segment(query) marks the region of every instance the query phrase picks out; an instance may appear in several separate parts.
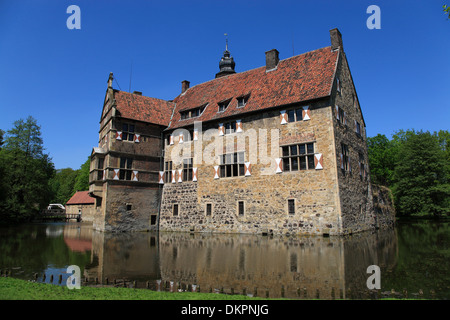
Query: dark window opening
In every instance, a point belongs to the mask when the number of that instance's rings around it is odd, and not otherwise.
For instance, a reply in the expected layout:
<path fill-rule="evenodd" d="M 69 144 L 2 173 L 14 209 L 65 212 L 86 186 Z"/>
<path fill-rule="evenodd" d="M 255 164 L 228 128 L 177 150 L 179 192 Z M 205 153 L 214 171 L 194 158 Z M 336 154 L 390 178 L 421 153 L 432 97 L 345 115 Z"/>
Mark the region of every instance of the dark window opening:
<path fill-rule="evenodd" d="M 244 176 L 245 174 L 244 156 L 244 152 L 238 152 L 236 153 L 225 154 L 220 157 L 220 177 L 229 177 Z"/>
<path fill-rule="evenodd" d="M 131 180 L 132 174 L 132 161 L 134 161 L 130 158 L 122 157 L 120 159 L 120 164 L 119 179 L 122 180 Z"/>
<path fill-rule="evenodd" d="M 244 216 L 244 201 L 239 201 L 238 204 L 238 215 L 240 216 Z"/>
<path fill-rule="evenodd" d="M 293 199 L 288 199 L 288 212 L 290 215 L 294 215 L 295 213 L 295 200 Z"/>
<path fill-rule="evenodd" d="M 170 162 L 165 162 L 164 174 L 165 176 L 165 183 L 168 183 L 172 181 L 172 161 L 168 161 Z"/>
<path fill-rule="evenodd" d="M 156 225 L 157 217 L 156 215 L 151 215 L 151 222 L 150 220 L 151 225 Z M 151 240 L 155 241 L 154 240 L 154 237 L 153 236 Z"/>
<path fill-rule="evenodd" d="M 179 208 L 178 209 L 178 204 L 174 204 L 173 207 L 173 216 L 178 216 L 178 212 Z"/>
<path fill-rule="evenodd" d="M 183 159 L 183 181 L 192 181 L 193 177 L 193 158 L 189 158 L 187 159 Z"/>
<path fill-rule="evenodd" d="M 341 143 L 342 156 L 343 166 L 343 170 L 348 171 L 349 169 L 349 150 L 348 145 Z"/>
<path fill-rule="evenodd" d="M 306 170 L 310 170 L 315 168 L 314 161 L 314 143 L 308 143 L 306 144 L 293 145 L 287 146 L 283 146 L 282 149 L 283 167 L 283 171 L 291 171 Z"/>
<path fill-rule="evenodd" d="M 212 214 L 212 205 L 211 203 L 207 203 L 206 206 L 206 214 L 207 216 L 211 216 Z"/>
<path fill-rule="evenodd" d="M 122 127 L 122 140 L 124 140 L 133 141 L 134 139 L 135 126 L 132 124 L 130 124 L 124 123 Z"/>
<path fill-rule="evenodd" d="M 287 111 L 288 118 L 288 122 L 294 122 L 303 120 L 303 107 L 295 109 L 292 109 Z"/>

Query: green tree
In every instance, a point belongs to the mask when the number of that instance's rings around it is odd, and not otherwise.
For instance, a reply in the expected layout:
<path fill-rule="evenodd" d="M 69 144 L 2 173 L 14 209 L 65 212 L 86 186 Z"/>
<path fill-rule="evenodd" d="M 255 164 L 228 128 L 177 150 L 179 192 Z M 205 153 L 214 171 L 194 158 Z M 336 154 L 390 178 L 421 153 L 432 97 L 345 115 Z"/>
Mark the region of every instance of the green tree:
<path fill-rule="evenodd" d="M 71 198 L 74 193 L 74 187 L 76 178 L 78 173 L 77 170 L 73 170 L 72 168 L 67 168 L 61 169 L 56 170 L 55 174 L 49 182 L 50 187 L 52 194 L 51 203 L 59 203 L 64 204 Z"/>
<path fill-rule="evenodd" d="M 448 17 L 446 18 L 450 18 L 450 7 L 447 5 L 443 5 L 443 10 L 445 15 L 446 13 Z"/>
<path fill-rule="evenodd" d="M 369 137 L 367 140 L 369 160 L 369 164 L 372 180 L 374 183 L 386 186 L 390 185 L 392 181 L 392 178 L 395 167 L 396 155 L 396 151 L 392 142 L 384 135 L 379 134 L 374 137 Z"/>
<path fill-rule="evenodd" d="M 3 147 L 0 151 L 0 160 L 3 173 L 2 182 L 2 188 L 4 192 L 3 200 L 0 204 L 0 213 L 4 221 L 13 221 L 17 222 L 29 219 L 48 203 L 51 193 L 48 185 L 48 181 L 54 173 L 54 166 L 49 155 L 44 153 L 43 141 L 41 137 L 40 127 L 34 118 L 28 117 L 26 121 L 22 119 L 14 122 L 14 127 L 7 132 Z"/>
<path fill-rule="evenodd" d="M 74 189 L 73 190 L 74 192 L 79 191 L 85 191 L 89 190 L 89 181 L 90 161 L 90 157 L 88 157 L 88 159 L 81 166 L 77 173 L 77 175 L 75 179 Z"/>
<path fill-rule="evenodd" d="M 440 147 L 438 137 L 427 132 L 421 132 L 407 131 L 397 135 L 395 138 L 399 146 L 395 169 L 393 176 L 393 190 L 397 213 L 404 216 L 414 215 L 439 217 L 450 213 L 447 200 L 450 195 L 450 186 L 446 169 L 447 165 L 444 151 Z"/>

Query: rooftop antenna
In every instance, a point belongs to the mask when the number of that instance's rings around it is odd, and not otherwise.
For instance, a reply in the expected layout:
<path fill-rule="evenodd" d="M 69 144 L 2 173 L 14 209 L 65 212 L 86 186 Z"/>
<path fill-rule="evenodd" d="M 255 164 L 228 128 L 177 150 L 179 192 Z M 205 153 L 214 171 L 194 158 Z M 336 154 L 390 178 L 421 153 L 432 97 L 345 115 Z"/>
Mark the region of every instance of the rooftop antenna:
<path fill-rule="evenodd" d="M 292 29 L 292 44 L 293 56 L 295 56 L 294 45 L 294 32 Z"/>
<path fill-rule="evenodd" d="M 131 89 L 132 75 L 132 66 L 133 64 L 131 60 L 130 78 L 129 87 L 129 91 L 131 94 Z"/>

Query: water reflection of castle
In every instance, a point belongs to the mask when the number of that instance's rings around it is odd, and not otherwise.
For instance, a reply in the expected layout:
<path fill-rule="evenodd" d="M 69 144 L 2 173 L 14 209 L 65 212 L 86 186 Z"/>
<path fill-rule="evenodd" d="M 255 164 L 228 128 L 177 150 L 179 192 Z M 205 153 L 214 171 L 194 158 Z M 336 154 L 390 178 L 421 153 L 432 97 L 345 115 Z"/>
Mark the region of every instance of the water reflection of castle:
<path fill-rule="evenodd" d="M 85 266 L 85 276 L 91 279 L 97 278 L 104 283 L 105 279 L 120 279 L 135 280 L 142 283 L 148 281 L 155 287 L 157 280 L 179 282 L 185 285 L 199 285 L 202 292 L 207 292 L 210 288 L 219 290 L 223 288 L 229 293 L 232 287 L 235 293 L 242 293 L 243 289 L 252 294 L 257 287 L 258 295 L 264 296 L 267 290 L 271 297 L 280 297 L 283 289 L 286 297 L 297 297 L 300 292 L 302 298 L 306 289 L 308 298 L 315 297 L 318 289 L 321 298 L 331 298 L 332 290 L 337 298 L 341 294 L 345 296 L 350 288 L 353 293 L 366 289 L 367 274 L 366 270 L 369 265 L 379 265 L 381 269 L 392 268 L 397 258 L 397 239 L 394 229 L 379 232 L 363 233 L 347 237 L 337 237 L 273 238 L 251 235 L 216 235 L 177 233 L 154 233 L 112 234 L 97 232 L 92 232 L 92 260 L 90 266 Z"/>

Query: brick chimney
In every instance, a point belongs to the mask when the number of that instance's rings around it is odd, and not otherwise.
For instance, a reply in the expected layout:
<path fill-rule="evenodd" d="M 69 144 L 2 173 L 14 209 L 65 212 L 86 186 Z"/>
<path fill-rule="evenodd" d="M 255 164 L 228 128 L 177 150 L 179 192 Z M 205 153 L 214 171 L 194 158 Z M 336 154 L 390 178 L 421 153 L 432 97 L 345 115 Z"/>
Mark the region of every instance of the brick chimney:
<path fill-rule="evenodd" d="M 343 51 L 343 45 L 342 36 L 340 32 L 337 28 L 330 30 L 331 46 L 331 50 L 333 51 L 339 48 Z"/>
<path fill-rule="evenodd" d="M 190 82 L 186 80 L 183 80 L 182 83 L 182 92 L 180 93 L 184 93 L 188 88 L 189 90 Z"/>
<path fill-rule="evenodd" d="M 279 60 L 279 54 L 278 50 L 274 49 L 271 50 L 266 52 L 265 51 L 266 59 L 266 71 L 269 71 L 276 68 L 278 64 Z"/>

